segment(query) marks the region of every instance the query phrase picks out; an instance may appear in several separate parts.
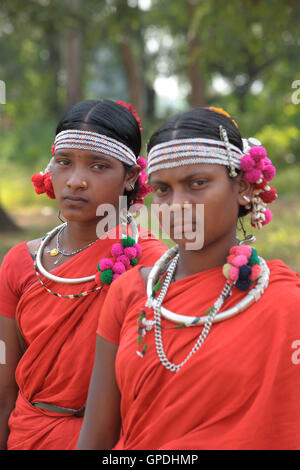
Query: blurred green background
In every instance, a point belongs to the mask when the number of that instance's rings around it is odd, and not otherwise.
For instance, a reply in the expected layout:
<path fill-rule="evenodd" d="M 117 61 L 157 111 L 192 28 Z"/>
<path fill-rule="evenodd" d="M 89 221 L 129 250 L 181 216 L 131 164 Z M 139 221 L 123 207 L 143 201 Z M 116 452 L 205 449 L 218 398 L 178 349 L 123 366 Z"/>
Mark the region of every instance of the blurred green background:
<path fill-rule="evenodd" d="M 0 261 L 10 247 L 21 240 L 39 237 L 58 222 L 55 201 L 50 201 L 45 195 L 35 196 L 30 180 L 31 174 L 45 168 L 49 159 L 57 122 L 68 107 L 79 100 L 101 98 L 119 99 L 131 102 L 143 120 L 143 156 L 145 156 L 145 145 L 152 131 L 172 114 L 198 106 L 224 107 L 238 123 L 243 137 L 256 136 L 267 149 L 269 156 L 276 164 L 277 174 L 272 184 L 277 187 L 279 199 L 272 204 L 273 222 L 257 234 L 259 252 L 267 259 L 280 258 L 293 269 L 300 272 L 300 33 L 300 11 L 298 2 L 291 0 L 282 1 L 234 0 L 227 2 L 218 0 L 29 0 L 1 0 L 0 9 Z"/>

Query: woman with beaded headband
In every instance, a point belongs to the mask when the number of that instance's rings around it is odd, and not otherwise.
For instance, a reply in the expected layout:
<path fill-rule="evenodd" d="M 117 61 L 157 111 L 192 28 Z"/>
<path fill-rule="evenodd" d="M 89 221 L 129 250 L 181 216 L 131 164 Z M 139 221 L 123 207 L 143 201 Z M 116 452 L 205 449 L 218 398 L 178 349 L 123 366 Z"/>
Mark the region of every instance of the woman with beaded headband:
<path fill-rule="evenodd" d="M 299 368 L 300 340 L 300 277 L 279 260 L 265 262 L 252 247 L 236 240 L 236 229 L 239 216 L 250 212 L 253 226 L 260 228 L 271 219 L 266 204 L 275 198 L 275 191 L 269 184 L 275 170 L 263 147 L 252 140 L 244 145 L 235 122 L 223 110 L 211 108 L 197 108 L 173 118 L 153 134 L 148 145 L 148 167 L 149 183 L 153 190 L 153 203 L 174 209 L 170 215 L 170 233 L 176 244 L 151 268 L 138 266 L 115 282 L 106 299 L 99 322 L 95 361 L 88 397 L 86 412 L 78 444 L 78 449 L 154 449 L 158 450 L 209 449 L 300 449 Z M 203 229 L 204 235 L 201 247 L 189 248 L 192 230 L 197 234 Z M 189 206 L 191 216 L 185 232 L 185 218 L 178 217 Z M 203 216 L 197 220 L 197 209 Z"/>
<path fill-rule="evenodd" d="M 119 223 L 120 196 L 127 196 L 128 205 L 142 202 L 149 189 L 145 182 L 145 160 L 138 158 L 141 145 L 140 121 L 130 104 L 105 100 L 88 100 L 76 104 L 67 112 L 58 125 L 52 150 L 53 156 L 46 171 L 32 177 L 37 194 L 46 192 L 49 197 L 56 198 L 59 208 L 66 222 L 55 228 L 42 239 L 22 243 L 11 249 L 4 259 L 0 273 L 0 321 L 1 337 L 7 345 L 7 363 L 0 368 L 0 441 L 3 448 L 16 449 L 74 449 L 80 431 L 95 349 L 95 335 L 100 311 L 109 287 L 118 277 L 138 263 L 152 264 L 166 251 L 166 247 L 146 230 L 137 227 L 132 216 L 126 212 Z M 112 210 L 108 233 L 99 234 L 99 222 L 105 222 L 105 214 L 98 211 L 103 204 Z M 17 331 L 20 337 L 24 353 L 20 349 Z"/>

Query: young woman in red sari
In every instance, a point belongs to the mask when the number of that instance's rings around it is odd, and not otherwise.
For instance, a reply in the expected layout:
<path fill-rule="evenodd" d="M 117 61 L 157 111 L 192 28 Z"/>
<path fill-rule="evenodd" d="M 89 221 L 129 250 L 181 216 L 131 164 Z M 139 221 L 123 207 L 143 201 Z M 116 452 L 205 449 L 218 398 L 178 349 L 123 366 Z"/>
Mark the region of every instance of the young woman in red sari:
<path fill-rule="evenodd" d="M 128 208 L 132 203 L 141 202 L 149 189 L 145 184 L 144 161 L 138 158 L 141 144 L 141 137 L 138 119 L 130 105 L 120 102 L 103 100 L 79 102 L 69 110 L 58 125 L 52 150 L 53 156 L 46 172 L 32 177 L 37 193 L 45 192 L 51 197 L 56 197 L 59 208 L 66 221 L 42 239 L 21 243 L 10 250 L 3 262 L 0 274 L 0 338 L 6 347 L 6 362 L 0 365 L 0 448 L 17 449 L 73 449 L 77 441 L 82 421 L 94 356 L 97 323 L 103 302 L 111 282 L 138 263 L 152 263 L 167 250 L 161 242 L 152 238 L 146 230 L 138 229 L 129 213 L 119 226 L 119 218 L 110 226 L 108 234 L 99 233 L 99 223 L 105 222 L 104 212 L 99 212 L 103 204 L 120 212 L 119 196 L 127 196 Z M 18 335 L 24 350 L 20 348 Z"/>
<path fill-rule="evenodd" d="M 299 365 L 300 343 L 300 277 L 279 260 L 265 262 L 250 245 L 245 244 L 253 237 L 238 242 L 236 235 L 238 217 L 250 213 L 253 227 L 260 228 L 272 219 L 267 205 L 276 198 L 276 190 L 269 185 L 275 170 L 263 147 L 251 140 L 243 142 L 235 122 L 223 110 L 194 109 L 175 117 L 159 129 L 150 139 L 148 161 L 149 182 L 153 189 L 153 203 L 174 208 L 174 216 L 170 218 L 170 234 L 177 244 L 150 268 L 138 266 L 115 282 L 106 299 L 99 322 L 95 361 L 84 420 L 78 444 L 78 449 L 300 449 Z M 191 207 L 192 217 L 186 227 L 175 218 L 176 210 L 183 213 L 186 207 Z M 190 249 L 191 235 L 196 236 L 202 229 L 204 233 L 203 246 Z M 204 217 L 197 220 L 197 205 L 204 206 Z"/>

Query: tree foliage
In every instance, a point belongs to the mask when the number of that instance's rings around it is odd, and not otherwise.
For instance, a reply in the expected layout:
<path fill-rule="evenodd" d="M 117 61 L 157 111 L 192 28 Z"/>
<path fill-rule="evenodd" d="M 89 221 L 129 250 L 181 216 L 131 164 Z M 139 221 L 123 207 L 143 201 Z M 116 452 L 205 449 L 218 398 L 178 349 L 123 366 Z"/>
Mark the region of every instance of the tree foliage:
<path fill-rule="evenodd" d="M 235 0 L 228 2 L 217 0 L 202 1 L 190 0 L 151 0 L 149 8 L 144 8 L 142 0 L 27 0 L 2 0 L 0 10 L 0 79 L 5 81 L 7 90 L 6 105 L 1 105 L 1 159 L 17 161 L 23 166 L 39 168 L 47 161 L 57 121 L 68 106 L 79 99 L 105 97 L 131 101 L 143 118 L 146 138 L 158 122 L 177 110 L 177 102 L 168 97 L 173 106 L 165 109 L 165 116 L 158 116 L 157 111 L 160 98 L 156 89 L 156 78 L 175 76 L 182 90 L 188 90 L 185 107 L 204 105 L 222 106 L 230 112 L 238 122 L 243 134 L 260 136 L 279 164 L 300 160 L 299 107 L 291 101 L 293 81 L 300 78 L 300 58 L 299 9 L 296 1 Z"/>

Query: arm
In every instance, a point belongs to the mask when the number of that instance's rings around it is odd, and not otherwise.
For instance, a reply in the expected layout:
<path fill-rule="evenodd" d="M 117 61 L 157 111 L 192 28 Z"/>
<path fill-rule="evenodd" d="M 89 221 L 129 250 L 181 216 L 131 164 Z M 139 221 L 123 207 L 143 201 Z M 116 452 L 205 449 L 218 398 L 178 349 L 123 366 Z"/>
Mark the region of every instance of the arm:
<path fill-rule="evenodd" d="M 81 450 L 102 449 L 112 449 L 119 437 L 121 425 L 120 406 L 120 394 L 115 377 L 115 359 L 118 348 L 118 345 L 111 343 L 97 334 L 95 361 L 90 383 L 86 408 L 82 427 L 78 442 L 77 449 Z"/>
<path fill-rule="evenodd" d="M 1 350 L 0 361 L 0 450 L 6 449 L 6 445 L 9 432 L 8 425 L 9 416 L 15 405 L 18 389 L 15 379 L 15 369 L 21 357 L 21 350 L 16 329 L 16 324 L 14 319 L 5 317 L 0 314 L 0 346 Z"/>

